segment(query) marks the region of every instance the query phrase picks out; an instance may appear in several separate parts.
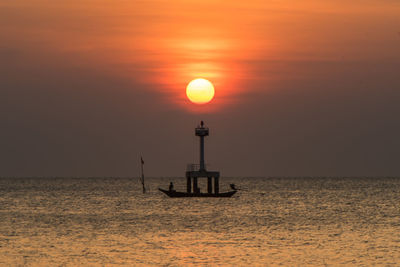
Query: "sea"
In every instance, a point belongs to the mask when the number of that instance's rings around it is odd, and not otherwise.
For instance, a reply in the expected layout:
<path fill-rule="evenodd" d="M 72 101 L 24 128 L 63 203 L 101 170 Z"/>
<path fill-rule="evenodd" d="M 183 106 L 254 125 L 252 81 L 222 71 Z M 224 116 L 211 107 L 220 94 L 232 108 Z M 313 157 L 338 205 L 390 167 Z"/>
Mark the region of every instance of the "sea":
<path fill-rule="evenodd" d="M 220 191 L 229 191 L 229 184 L 234 183 L 240 190 L 231 198 L 190 198 L 172 199 L 158 191 L 158 187 L 167 188 L 171 180 L 177 190 L 185 191 L 185 180 L 181 178 L 146 178 L 147 193 L 143 195 L 139 178 L 0 178 L 0 266 L 319 266 L 400 266 L 400 178 L 377 177 L 373 178 L 351 177 L 336 178 L 312 177 L 283 178 L 269 177 L 222 177 Z M 204 180 L 199 185 L 204 192 L 206 186 Z"/>

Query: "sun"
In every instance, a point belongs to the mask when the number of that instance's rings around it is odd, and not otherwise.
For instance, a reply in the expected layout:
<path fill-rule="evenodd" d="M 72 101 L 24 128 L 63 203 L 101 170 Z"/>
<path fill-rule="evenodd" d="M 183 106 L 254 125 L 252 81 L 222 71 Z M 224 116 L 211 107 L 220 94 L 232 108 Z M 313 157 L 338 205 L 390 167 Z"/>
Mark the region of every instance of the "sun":
<path fill-rule="evenodd" d="M 209 102 L 213 99 L 215 92 L 214 87 L 211 82 L 207 80 L 202 78 L 192 80 L 187 86 L 186 89 L 186 94 L 187 96 L 190 101 L 196 104 L 205 104 Z"/>

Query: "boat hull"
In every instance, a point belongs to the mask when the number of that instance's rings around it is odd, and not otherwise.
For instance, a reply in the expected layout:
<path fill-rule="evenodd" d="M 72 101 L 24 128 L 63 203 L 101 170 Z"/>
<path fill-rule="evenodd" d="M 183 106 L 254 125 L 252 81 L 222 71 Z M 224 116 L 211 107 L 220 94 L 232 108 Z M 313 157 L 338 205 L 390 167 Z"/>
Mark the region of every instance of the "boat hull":
<path fill-rule="evenodd" d="M 160 191 L 164 193 L 168 196 L 172 198 L 187 197 L 218 197 L 216 198 L 223 197 L 230 197 L 236 193 L 238 191 L 232 191 L 215 194 L 216 193 L 190 193 L 184 192 L 170 191 L 159 188 Z"/>

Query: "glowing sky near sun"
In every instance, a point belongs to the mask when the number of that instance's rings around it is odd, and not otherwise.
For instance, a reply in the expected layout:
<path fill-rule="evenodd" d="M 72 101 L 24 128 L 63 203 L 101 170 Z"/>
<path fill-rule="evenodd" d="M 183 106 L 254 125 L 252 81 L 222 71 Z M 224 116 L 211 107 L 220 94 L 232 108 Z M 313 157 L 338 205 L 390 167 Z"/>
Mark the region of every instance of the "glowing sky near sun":
<path fill-rule="evenodd" d="M 384 60 L 399 59 L 397 36 L 399 7 L 398 1 L 368 1 L 254 1 L 247 3 L 240 1 L 192 1 L 55 1 L 34 0 L 30 1 L 2 1 L 1 31 L 3 38 L 7 38 L 9 42 L 25 46 L 25 49 L 36 49 L 82 66 L 100 68 L 113 75 L 121 75 L 150 85 L 174 103 L 186 107 L 185 86 L 192 79 L 202 77 L 212 80 L 218 93 L 214 106 L 240 100 L 237 96 L 247 91 L 274 90 L 270 83 L 276 80 L 288 79 L 301 79 L 307 70 L 298 70 L 295 77 L 287 77 L 286 73 L 291 72 L 299 61 L 318 62 L 329 61 L 336 62 L 380 59 Z"/>

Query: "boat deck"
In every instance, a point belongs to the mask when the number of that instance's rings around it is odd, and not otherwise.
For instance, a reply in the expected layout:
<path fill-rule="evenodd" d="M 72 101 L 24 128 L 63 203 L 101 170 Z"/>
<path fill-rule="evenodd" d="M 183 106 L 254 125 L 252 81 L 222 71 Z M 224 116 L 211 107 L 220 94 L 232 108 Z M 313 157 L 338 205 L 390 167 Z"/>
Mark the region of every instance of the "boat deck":
<path fill-rule="evenodd" d="M 180 192 L 173 190 L 172 191 L 166 190 L 159 188 L 160 191 L 164 193 L 168 196 L 173 198 L 186 197 L 230 197 L 234 195 L 237 191 L 236 190 L 227 192 L 217 193 L 218 194 L 212 193 L 194 193 Z"/>

